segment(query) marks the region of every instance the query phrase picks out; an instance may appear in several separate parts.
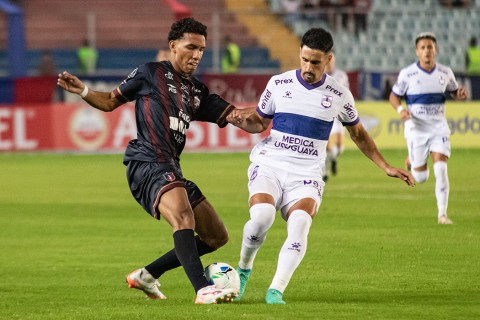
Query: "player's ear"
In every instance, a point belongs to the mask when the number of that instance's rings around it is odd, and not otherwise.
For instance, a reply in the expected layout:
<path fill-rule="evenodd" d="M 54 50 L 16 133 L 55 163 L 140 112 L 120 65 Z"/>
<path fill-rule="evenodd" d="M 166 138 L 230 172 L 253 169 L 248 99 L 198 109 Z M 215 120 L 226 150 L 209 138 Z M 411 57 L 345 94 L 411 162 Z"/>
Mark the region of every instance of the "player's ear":
<path fill-rule="evenodd" d="M 175 54 L 176 52 L 176 44 L 175 40 L 171 40 L 170 42 L 169 40 L 169 46 L 170 50 L 174 52 Z"/>

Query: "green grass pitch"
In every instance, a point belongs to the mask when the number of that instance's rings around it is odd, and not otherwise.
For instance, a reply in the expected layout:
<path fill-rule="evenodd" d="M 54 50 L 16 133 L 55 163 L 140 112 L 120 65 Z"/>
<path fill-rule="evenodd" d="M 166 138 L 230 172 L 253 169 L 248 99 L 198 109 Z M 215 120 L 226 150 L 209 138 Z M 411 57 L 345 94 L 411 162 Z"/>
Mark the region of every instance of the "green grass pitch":
<path fill-rule="evenodd" d="M 285 222 L 278 216 L 257 258 L 245 296 L 241 302 L 227 305 L 194 305 L 194 293 L 182 269 L 176 269 L 161 277 L 162 290 L 169 298 L 164 301 L 148 301 L 139 291 L 126 288 L 125 275 L 133 269 L 143 266 L 171 248 L 173 244 L 171 230 L 165 221 L 156 221 L 146 214 L 129 194 L 121 155 L 25 154 L 0 154 L 0 272 L 0 319 L 458 319 L 480 319 L 480 197 L 479 166 L 480 150 L 454 149 L 448 167 L 451 187 L 449 213 L 455 224 L 451 226 L 437 226 L 433 171 L 427 183 L 410 188 L 401 181 L 387 177 L 357 150 L 346 150 L 339 160 L 339 174 L 327 183 L 322 205 L 310 231 L 307 255 L 294 275 L 284 295 L 287 305 L 271 306 L 264 304 L 264 296 L 275 270 L 278 252 L 285 238 Z M 202 258 L 204 265 L 219 260 L 237 266 L 243 224 L 248 218 L 246 169 L 249 163 L 247 153 L 183 154 L 182 163 L 185 176 L 198 184 L 223 218 L 230 232 L 230 241 L 224 248 Z M 384 150 L 384 155 L 393 165 L 402 166 L 406 150 Z"/>

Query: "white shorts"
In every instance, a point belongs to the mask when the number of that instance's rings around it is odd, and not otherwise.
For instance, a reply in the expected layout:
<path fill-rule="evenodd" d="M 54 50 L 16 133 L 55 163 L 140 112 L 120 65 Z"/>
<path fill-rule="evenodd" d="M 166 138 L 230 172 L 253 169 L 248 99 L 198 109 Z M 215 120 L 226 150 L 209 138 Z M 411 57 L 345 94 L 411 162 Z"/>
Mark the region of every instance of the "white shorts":
<path fill-rule="evenodd" d="M 411 162 L 412 168 L 416 168 L 425 165 L 431 152 L 434 152 L 442 154 L 450 158 L 451 152 L 451 147 L 449 137 L 449 135 L 439 135 L 435 133 L 417 132 L 419 131 L 412 130 L 409 135 L 407 139 L 407 144 L 409 156 Z"/>
<path fill-rule="evenodd" d="M 333 125 L 331 130 L 330 135 L 337 134 L 344 134 L 345 130 L 344 131 L 344 127 L 340 121 L 336 118 L 334 118 L 334 120 Z"/>
<path fill-rule="evenodd" d="M 310 198 L 316 201 L 316 210 L 318 210 L 322 200 L 323 190 L 325 185 L 320 176 L 307 177 L 282 171 L 263 165 L 252 163 L 248 169 L 248 176 L 249 180 L 248 184 L 249 194 L 249 198 L 258 193 L 264 193 L 272 195 L 274 199 L 276 209 L 281 211 L 282 216 L 286 221 L 286 214 L 291 207 L 301 199 Z"/>
<path fill-rule="evenodd" d="M 404 136 L 408 144 L 408 138 L 409 138 L 414 127 L 413 122 L 411 119 L 409 119 L 404 122 Z"/>

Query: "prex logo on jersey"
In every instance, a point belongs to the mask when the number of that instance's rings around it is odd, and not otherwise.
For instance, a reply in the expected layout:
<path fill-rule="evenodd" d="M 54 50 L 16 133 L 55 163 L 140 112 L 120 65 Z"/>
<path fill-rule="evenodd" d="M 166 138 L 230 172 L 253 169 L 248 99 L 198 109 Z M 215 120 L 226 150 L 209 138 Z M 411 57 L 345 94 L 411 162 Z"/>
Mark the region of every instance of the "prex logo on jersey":
<path fill-rule="evenodd" d="M 169 72 L 165 74 L 165 77 L 170 80 L 173 80 L 173 74 L 170 72 Z"/>
<path fill-rule="evenodd" d="M 418 71 L 413 72 L 409 73 L 408 72 L 407 77 L 411 77 L 417 75 L 418 73 Z"/>
<path fill-rule="evenodd" d="M 275 80 L 275 85 L 283 84 L 287 84 L 292 83 L 293 85 L 293 79 L 284 79 L 280 80 Z"/>
<path fill-rule="evenodd" d="M 327 84 L 326 89 L 340 97 L 342 96 L 343 92 L 341 92 L 338 90 L 334 88 L 329 85 L 328 86 Z"/>

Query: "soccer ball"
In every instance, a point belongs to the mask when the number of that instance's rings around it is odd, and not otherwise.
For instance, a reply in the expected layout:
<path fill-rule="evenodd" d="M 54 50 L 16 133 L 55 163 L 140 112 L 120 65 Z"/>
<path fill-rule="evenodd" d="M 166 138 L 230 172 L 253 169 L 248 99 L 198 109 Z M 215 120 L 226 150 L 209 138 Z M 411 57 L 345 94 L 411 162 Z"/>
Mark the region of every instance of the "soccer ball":
<path fill-rule="evenodd" d="M 205 275 L 208 281 L 213 284 L 218 288 L 223 289 L 227 288 L 234 289 L 238 291 L 240 288 L 240 280 L 239 276 L 237 272 L 233 267 L 226 263 L 222 262 L 216 262 L 209 265 L 205 268 Z"/>

